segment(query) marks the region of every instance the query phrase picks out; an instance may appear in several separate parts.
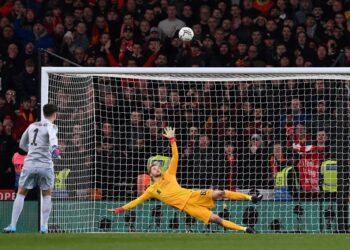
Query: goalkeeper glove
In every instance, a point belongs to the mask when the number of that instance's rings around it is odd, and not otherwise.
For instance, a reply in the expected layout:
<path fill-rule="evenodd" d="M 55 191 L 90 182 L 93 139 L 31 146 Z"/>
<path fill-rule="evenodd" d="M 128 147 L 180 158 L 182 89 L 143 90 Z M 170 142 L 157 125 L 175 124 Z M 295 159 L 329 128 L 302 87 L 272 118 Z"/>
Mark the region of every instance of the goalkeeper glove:
<path fill-rule="evenodd" d="M 116 213 L 120 213 L 125 211 L 126 210 L 122 207 L 117 207 L 119 208 L 112 209 L 108 209 L 108 211 Z"/>
<path fill-rule="evenodd" d="M 55 146 L 52 146 L 52 150 L 51 154 L 53 159 L 59 159 L 60 157 L 60 153 L 59 149 L 57 145 L 53 145 Z"/>

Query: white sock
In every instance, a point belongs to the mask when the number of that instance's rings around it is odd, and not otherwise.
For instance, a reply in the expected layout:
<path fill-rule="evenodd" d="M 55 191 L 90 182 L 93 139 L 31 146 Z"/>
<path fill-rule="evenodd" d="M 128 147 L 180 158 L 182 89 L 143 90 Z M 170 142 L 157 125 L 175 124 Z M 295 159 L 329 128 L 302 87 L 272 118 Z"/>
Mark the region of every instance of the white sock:
<path fill-rule="evenodd" d="M 48 224 L 49 217 L 51 210 L 51 196 L 43 196 L 42 201 L 42 206 L 41 210 L 42 216 L 42 226 L 46 226 L 47 228 Z"/>
<path fill-rule="evenodd" d="M 24 202 L 25 196 L 21 194 L 17 194 L 15 201 L 14 201 L 12 213 L 11 224 L 12 226 L 16 226 L 18 219 L 22 211 L 24 204 Z"/>

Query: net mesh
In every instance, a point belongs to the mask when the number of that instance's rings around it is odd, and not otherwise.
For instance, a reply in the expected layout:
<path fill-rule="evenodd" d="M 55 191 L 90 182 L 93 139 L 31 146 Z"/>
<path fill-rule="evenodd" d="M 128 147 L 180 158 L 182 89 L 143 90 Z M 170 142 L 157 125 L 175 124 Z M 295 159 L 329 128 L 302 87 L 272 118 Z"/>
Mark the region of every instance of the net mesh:
<path fill-rule="evenodd" d="M 348 151 L 349 75 L 282 74 L 271 75 L 205 74 L 180 74 L 159 75 L 155 74 L 131 75 L 126 74 L 102 75 L 49 74 L 49 101 L 59 106 L 58 128 L 62 159 L 55 163 L 56 180 L 50 227 L 52 231 L 67 232 L 131 231 L 146 232 L 209 232 L 213 231 L 224 232 L 222 228 L 213 225 L 207 226 L 172 208 L 155 200 L 148 201 L 134 209 L 118 215 L 108 213 L 105 209 L 120 206 L 141 195 L 150 183 L 146 170 L 147 162 L 157 160 L 165 165 L 171 152 L 169 143 L 162 135 L 162 128 L 169 126 L 175 127 L 180 157 L 177 178 L 181 186 L 192 189 L 215 189 L 237 191 L 250 194 L 262 193 L 265 200 L 257 205 L 244 201 L 217 201 L 213 212 L 242 225 L 251 226 L 262 232 L 290 232 L 331 233 L 347 226 L 349 163 Z"/>

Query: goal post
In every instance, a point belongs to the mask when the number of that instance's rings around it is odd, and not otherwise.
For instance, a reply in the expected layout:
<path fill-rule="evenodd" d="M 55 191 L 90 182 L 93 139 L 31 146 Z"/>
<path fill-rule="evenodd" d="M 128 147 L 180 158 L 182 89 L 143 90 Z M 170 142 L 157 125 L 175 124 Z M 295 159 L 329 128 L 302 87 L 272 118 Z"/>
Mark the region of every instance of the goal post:
<path fill-rule="evenodd" d="M 166 163 L 171 155 L 169 143 L 161 136 L 162 128 L 169 126 L 175 127 L 180 156 L 177 179 L 182 186 L 193 189 L 223 189 L 253 194 L 258 192 L 264 194 L 264 201 L 256 205 L 243 201 L 217 201 L 213 212 L 245 226 L 254 226 L 259 232 L 320 233 L 347 232 L 349 220 L 349 158 L 350 70 L 346 68 L 104 68 L 42 67 L 41 106 L 49 102 L 58 105 L 59 113 L 57 121 L 62 159 L 55 162 L 56 177 L 52 213 L 49 224 L 51 232 L 207 232 L 211 231 L 228 232 L 215 226 L 208 227 L 155 200 L 148 201 L 134 209 L 118 215 L 108 213 L 106 209 L 123 205 L 140 195 L 151 182 L 146 172 L 148 159 Z"/>

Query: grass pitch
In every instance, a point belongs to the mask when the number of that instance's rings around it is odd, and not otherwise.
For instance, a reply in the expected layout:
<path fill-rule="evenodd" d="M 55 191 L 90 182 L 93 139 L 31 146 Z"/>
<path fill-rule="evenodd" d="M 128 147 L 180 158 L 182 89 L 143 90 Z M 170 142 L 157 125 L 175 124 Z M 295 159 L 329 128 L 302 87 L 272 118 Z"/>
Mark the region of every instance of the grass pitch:
<path fill-rule="evenodd" d="M 350 250 L 350 235 L 343 235 L 339 234 L 333 235 L 308 235 L 304 234 L 300 235 L 290 234 L 259 234 L 255 235 L 237 234 L 140 234 L 136 233 L 130 234 L 111 234 L 50 234 L 46 235 L 34 234 L 14 234 L 8 235 L 4 234 L 0 235 L 0 249 L 27 250 L 66 250 L 70 249 L 85 250 L 102 250 L 106 249 L 110 250 L 114 249 L 127 250 L 183 250 L 215 250 L 228 249 L 243 250 L 247 249 L 252 250 L 323 250 Z"/>

